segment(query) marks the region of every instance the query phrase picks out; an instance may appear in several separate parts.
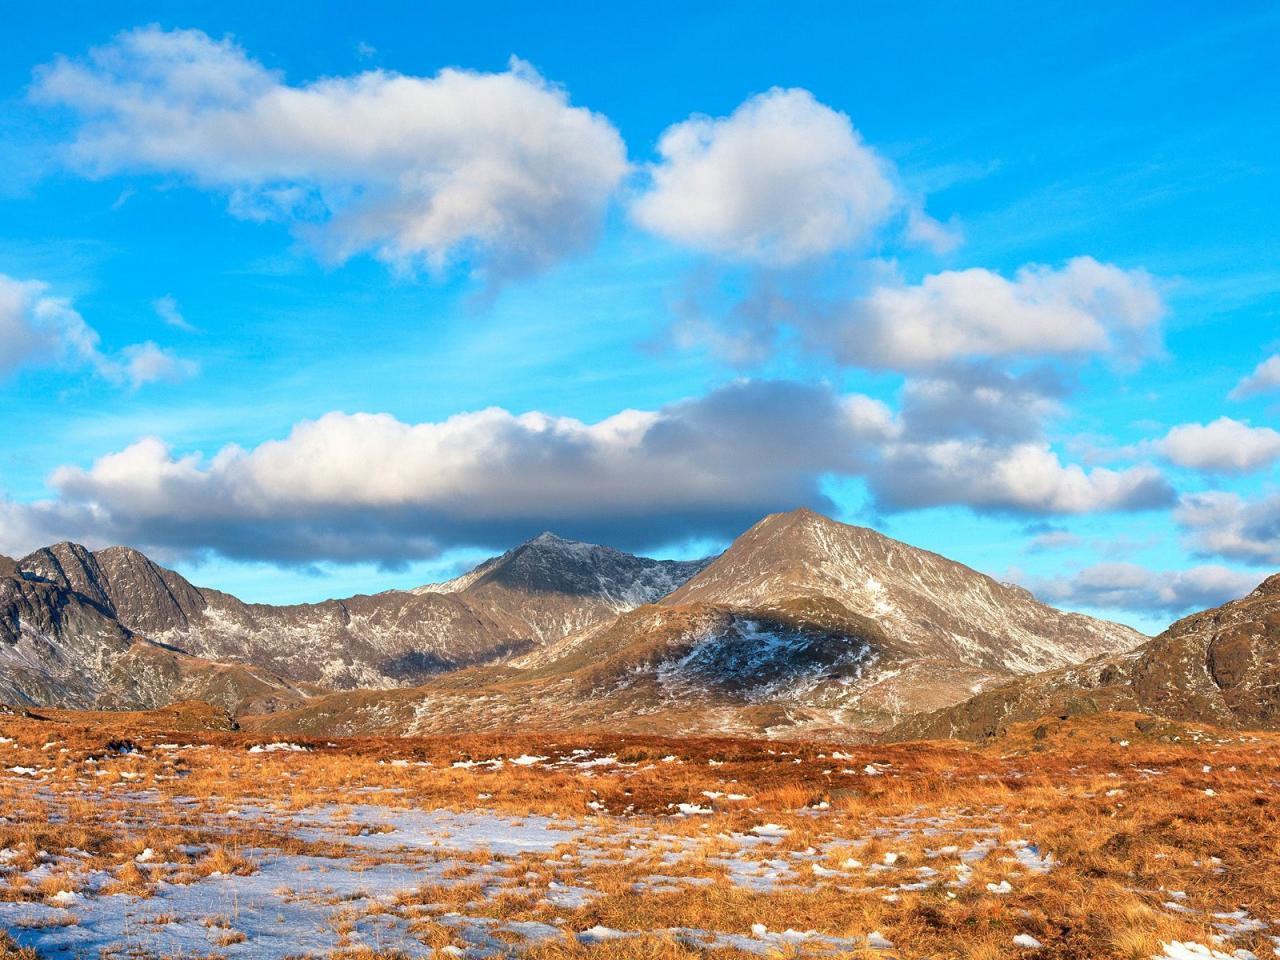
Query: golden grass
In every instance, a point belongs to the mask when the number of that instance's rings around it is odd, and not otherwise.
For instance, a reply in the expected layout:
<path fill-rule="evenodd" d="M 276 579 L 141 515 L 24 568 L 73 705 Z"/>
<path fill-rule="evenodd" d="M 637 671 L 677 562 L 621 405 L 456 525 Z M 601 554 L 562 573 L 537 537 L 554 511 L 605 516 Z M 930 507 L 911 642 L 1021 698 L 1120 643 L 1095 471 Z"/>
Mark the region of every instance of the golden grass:
<path fill-rule="evenodd" d="M 40 960 L 35 951 L 28 948 L 19 948 L 7 932 L 0 930 L 0 960 Z"/>
<path fill-rule="evenodd" d="M 441 880 L 333 919 L 339 957 L 372 960 L 394 954 L 371 952 L 347 942 L 358 918 L 388 912 L 407 919 L 411 934 L 434 951 L 466 944 L 441 918 L 453 911 L 505 921 L 559 922 L 567 936 L 518 949 L 535 960 L 588 957 L 617 960 L 737 955 L 663 932 L 684 927 L 749 937 L 755 924 L 857 939 L 878 930 L 906 957 L 979 958 L 1031 957 L 1011 942 L 1021 932 L 1044 943 L 1034 960 L 1144 960 L 1173 939 L 1209 943 L 1212 913 L 1247 905 L 1252 917 L 1280 919 L 1280 738 L 1165 724 L 1154 728 L 1127 714 L 1025 725 L 987 746 L 935 743 L 856 747 L 704 738 L 681 740 L 565 734 L 420 738 L 301 739 L 308 752 L 249 753 L 263 736 L 213 729 L 171 729 L 103 714 L 0 719 L 0 776 L 0 849 L 10 850 L 7 874 L 0 874 L 0 900 L 38 901 L 79 888 L 79 874 L 60 865 L 36 883 L 24 876 L 46 856 L 75 851 L 82 870 L 107 870 L 115 880 L 106 892 L 141 897 L 151 894 L 160 860 L 170 882 L 198 882 L 209 875 L 248 876 L 261 849 L 336 858 L 358 866 L 367 854 L 345 843 L 374 832 L 396 839 L 388 823 L 363 821 L 350 806 L 333 842 L 304 843 L 276 824 L 245 821 L 231 838 L 208 829 L 209 819 L 251 805 L 288 813 L 327 804 L 493 811 L 505 817 L 552 816 L 596 830 L 588 859 L 581 844 L 566 841 L 550 856 L 499 857 L 487 850 L 418 853 L 445 862 Z M 794 858 L 793 876 L 770 891 L 734 886 L 725 861 L 735 857 L 742 867 L 767 870 L 767 860 Z M 120 829 L 140 788 L 193 802 L 153 805 L 154 822 Z M 989 836 L 998 849 L 971 866 L 969 883 L 951 888 L 961 850 Z M 1015 841 L 1027 841 L 1056 860 L 1050 873 L 1027 872 L 1013 858 Z M 553 906 L 543 895 L 553 883 L 593 892 L 582 907 Z M 741 837 L 765 822 L 789 831 L 774 843 L 743 851 Z M 1230 944 L 1266 957 L 1274 950 L 1265 932 L 1240 935 Z M 635 935 L 586 945 L 571 935 L 598 925 Z M 923 867 L 937 872 L 929 889 L 903 891 Z M 1166 909 L 1169 891 L 1182 891 L 1189 914 Z M 675 818 L 677 804 L 697 804 L 713 813 Z M 0 939 L 0 960 L 30 957 Z M 514 765 L 509 760 L 526 754 L 550 758 L 544 764 Z M 243 936 L 231 925 L 211 931 L 212 938 Z M 497 759 L 508 763 L 454 768 L 453 763 Z M 670 877 L 677 890 L 645 882 L 651 876 Z M 618 762 L 588 766 L 570 761 L 602 757 Z M 6 773 L 12 766 L 41 771 L 34 776 Z M 927 832 L 919 818 L 939 818 Z M 1009 893 L 987 891 L 1008 881 Z"/>

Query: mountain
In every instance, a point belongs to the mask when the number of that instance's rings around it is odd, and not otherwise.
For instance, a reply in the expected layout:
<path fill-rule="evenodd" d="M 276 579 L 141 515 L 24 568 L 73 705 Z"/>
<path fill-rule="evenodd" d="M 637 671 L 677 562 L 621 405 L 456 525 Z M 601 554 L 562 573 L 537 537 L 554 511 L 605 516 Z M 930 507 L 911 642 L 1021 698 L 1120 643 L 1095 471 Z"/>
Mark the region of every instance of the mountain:
<path fill-rule="evenodd" d="M 904 721 L 888 733 L 895 740 L 935 738 L 982 739 L 999 735 L 1011 724 L 1047 716 L 1065 717 L 1102 711 L 1137 711 L 1180 721 L 1207 723 L 1222 727 L 1280 729 L 1280 574 L 1268 578 L 1248 596 L 1178 621 L 1154 639 L 1124 654 L 1098 656 L 1082 664 L 1019 679 L 993 688 L 953 706 Z"/>
<path fill-rule="evenodd" d="M 959 663 L 986 671 L 1025 673 L 1076 662 L 1099 653 L 1131 648 L 1146 638 L 1128 627 L 1058 610 L 1041 603 L 1023 588 L 999 582 L 959 563 L 893 539 L 868 528 L 843 524 L 804 509 L 770 516 L 755 525 L 701 573 L 662 601 L 665 606 L 678 606 L 696 602 L 722 604 L 744 609 L 807 597 L 833 597 L 852 612 L 875 621 L 884 632 L 895 656 Z"/>
<path fill-rule="evenodd" d="M 413 594 L 448 594 L 463 599 L 473 608 L 483 610 L 513 636 L 533 638 L 544 644 L 623 612 L 661 599 L 706 567 L 710 559 L 691 561 L 658 561 L 629 554 L 607 547 L 567 540 L 547 532 L 453 580 L 416 588 Z"/>
<path fill-rule="evenodd" d="M 1129 649 L 1146 638 L 1129 628 L 1049 608 L 1020 588 L 1005 585 L 952 561 L 878 534 L 802 510 L 768 516 L 737 539 L 730 549 L 658 603 L 631 610 L 498 665 L 459 672 L 413 690 L 325 698 L 261 722 L 282 730 L 291 724 L 318 731 L 354 732 L 384 729 L 415 733 L 522 726 L 598 726 L 616 730 L 846 736 L 883 730 L 910 713 L 955 703 L 977 689 L 1023 674 L 1080 661 L 1095 654 Z"/>
<path fill-rule="evenodd" d="M 392 591 L 318 603 L 279 606 L 246 603 L 229 594 L 198 587 L 135 550 L 119 546 L 92 552 L 77 544 L 61 543 L 35 551 L 17 564 L 28 576 L 74 592 L 127 630 L 201 659 L 240 663 L 332 689 L 397 686 L 421 682 L 440 673 L 509 657 L 664 595 L 705 564 L 650 560 L 545 534 L 448 583 L 406 591 Z"/>
<path fill-rule="evenodd" d="M 93 591 L 91 581 L 83 581 L 91 594 L 83 594 L 62 582 L 33 578 L 18 562 L 0 556 L 0 701 L 26 706 L 54 705 L 79 708 L 146 709 L 177 701 L 198 699 L 246 713 L 296 705 L 309 694 L 280 678 L 239 664 L 223 664 L 185 655 L 149 641 L 122 625 L 111 611 L 105 594 Z M 82 578 L 96 571 L 92 555 L 82 549 L 63 552 L 63 573 Z M 45 571 L 57 554 L 39 557 Z"/>

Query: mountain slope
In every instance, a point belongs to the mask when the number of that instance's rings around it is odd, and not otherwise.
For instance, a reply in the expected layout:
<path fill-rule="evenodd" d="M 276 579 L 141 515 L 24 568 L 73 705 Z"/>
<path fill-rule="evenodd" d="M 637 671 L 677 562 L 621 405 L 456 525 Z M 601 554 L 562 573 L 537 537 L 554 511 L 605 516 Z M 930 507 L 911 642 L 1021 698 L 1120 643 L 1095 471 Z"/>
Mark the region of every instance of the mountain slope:
<path fill-rule="evenodd" d="M 296 605 L 249 604 L 219 591 L 199 588 L 135 550 L 117 546 L 92 553 L 76 543 L 61 543 L 35 551 L 18 564 L 28 575 L 76 593 L 126 629 L 204 659 L 242 663 L 329 688 L 388 687 L 419 683 L 433 676 L 470 665 L 500 660 L 660 597 L 701 568 L 702 564 L 652 560 L 544 534 L 446 585 Z"/>
<path fill-rule="evenodd" d="M 997 735 L 1011 724 L 1050 715 L 1067 716 L 1107 710 L 1140 711 L 1176 720 L 1209 723 L 1223 727 L 1280 729 L 1280 575 L 1273 575 L 1248 596 L 1180 620 L 1151 641 L 1125 654 L 1098 657 L 1079 665 L 1019 679 L 991 689 L 954 706 L 907 720 L 889 732 L 892 739 L 956 738 L 977 740 Z"/>
<path fill-rule="evenodd" d="M 74 577 L 91 592 L 87 595 L 58 582 L 30 578 L 14 560 L 0 557 L 0 701 L 27 706 L 127 709 L 148 708 L 182 700 L 201 699 L 234 710 L 251 711 L 297 705 L 308 694 L 283 680 L 247 666 L 214 663 L 185 655 L 150 642 L 123 626 L 104 606 L 110 599 L 94 586 L 102 586 L 92 555 L 82 549 L 38 557 L 44 571 L 52 574 L 55 560 L 65 581 Z"/>
<path fill-rule="evenodd" d="M 1022 590 L 1001 584 L 961 565 L 864 529 L 840 524 L 807 511 L 769 516 L 735 541 L 728 551 L 658 604 L 638 608 L 496 666 L 440 678 L 423 687 L 382 697 L 361 694 L 325 699 L 269 721 L 277 730 L 295 724 L 344 732 L 386 728 L 415 733 L 512 726 L 605 726 L 639 731 L 849 735 L 883 730 L 907 714 L 955 703 L 979 687 L 1041 668 L 1075 662 L 1097 653 L 1128 649 L 1145 638 L 1128 628 L 1050 609 Z"/>
<path fill-rule="evenodd" d="M 1048 607 L 1022 588 L 997 581 L 959 563 L 890 538 L 868 528 L 842 524 L 808 510 L 770 515 L 749 530 L 702 572 L 662 601 L 672 607 L 692 602 L 714 602 L 746 609 L 785 597 L 823 596 L 837 598 L 853 612 L 878 622 L 898 653 L 918 658 L 951 661 L 994 671 L 1032 672 L 1083 660 L 1096 654 L 1129 648 L 1146 639 L 1132 628 Z"/>
<path fill-rule="evenodd" d="M 529 637 L 544 644 L 625 611 L 659 600 L 706 567 L 710 560 L 686 561 L 658 561 L 629 554 L 607 547 L 567 540 L 545 532 L 517 548 L 483 563 L 457 580 L 416 588 L 413 594 L 439 593 L 458 597 L 474 609 L 483 610 L 513 636 Z"/>

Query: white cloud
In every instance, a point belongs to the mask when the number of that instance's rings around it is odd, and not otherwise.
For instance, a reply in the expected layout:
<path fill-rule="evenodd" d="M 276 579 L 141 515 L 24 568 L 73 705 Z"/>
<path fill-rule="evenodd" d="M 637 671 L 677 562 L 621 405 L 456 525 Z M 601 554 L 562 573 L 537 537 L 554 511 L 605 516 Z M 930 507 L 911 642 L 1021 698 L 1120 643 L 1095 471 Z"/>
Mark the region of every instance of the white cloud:
<path fill-rule="evenodd" d="M 1160 473 L 1151 466 L 1141 465 L 1117 471 L 1099 467 L 1088 471 L 1075 464 L 1063 464 L 1046 442 L 999 443 L 978 439 L 953 439 L 927 443 L 907 442 L 889 445 L 868 478 L 877 501 L 886 509 L 901 510 L 938 506 L 963 505 L 981 512 L 1005 512 L 1050 515 L 1150 509 L 1169 505 L 1175 495 Z"/>
<path fill-rule="evenodd" d="M 1280 354 L 1271 357 L 1259 363 L 1252 373 L 1242 379 L 1228 396 L 1232 399 L 1243 399 L 1260 394 L 1280 390 Z"/>
<path fill-rule="evenodd" d="M 834 354 L 841 362 L 878 368 L 921 370 L 966 358 L 991 357 L 1069 356 L 1123 350 L 1128 354 L 1151 349 L 1165 308 L 1150 276 L 1141 270 L 1127 270 L 1086 257 L 1076 257 L 1059 270 L 1040 265 L 1024 266 L 1011 281 L 989 270 L 978 268 L 927 275 L 919 285 L 883 285 L 823 320 L 812 322 L 806 332 L 811 343 Z"/>
<path fill-rule="evenodd" d="M 1184 424 L 1172 428 L 1164 438 L 1154 443 L 1161 454 L 1177 465 L 1208 472 L 1231 473 L 1244 473 L 1268 466 L 1280 457 L 1280 432 L 1266 427 L 1254 427 L 1224 416 L 1208 424 Z"/>
<path fill-rule="evenodd" d="M 917 442 L 974 437 L 1004 442 L 1037 439 L 1042 436 L 1044 422 L 1061 412 L 1067 387 L 1051 369 L 1039 369 L 1012 375 L 991 365 L 950 365 L 928 375 L 907 378 L 902 389 L 901 416 L 905 433 Z"/>
<path fill-rule="evenodd" d="M 1045 442 L 986 424 L 991 409 L 1005 402 L 1034 408 L 1052 388 L 1036 379 L 977 374 L 953 393 L 933 383 L 898 414 L 869 396 L 836 394 L 830 387 L 785 381 L 742 381 L 651 411 L 627 410 L 597 422 L 493 408 L 411 425 L 386 414 L 332 414 L 297 424 L 287 437 L 247 449 L 229 445 L 210 457 L 173 451 L 158 438 L 145 438 L 88 466 L 65 466 L 51 473 L 52 500 L 30 506 L 19 528 L 61 531 L 61 537 L 117 542 L 170 553 L 214 551 L 230 557 L 308 564 L 319 560 L 401 562 L 453 546 L 499 546 L 550 528 L 566 535 L 635 549 L 698 536 L 733 536 L 768 512 L 802 505 L 831 509 L 822 488 L 830 477 L 865 477 L 877 504 L 888 511 L 957 504 L 977 511 L 1043 515 L 1138 510 L 1167 505 L 1173 495 L 1158 472 L 1146 465 L 1118 471 L 1064 464 Z M 964 388 L 980 394 L 972 409 L 939 417 L 933 406 L 965 407 Z"/>
<path fill-rule="evenodd" d="M 1059 529 L 1050 529 L 1037 533 L 1029 542 L 1026 548 L 1027 552 L 1033 553 L 1076 548 L 1082 546 L 1085 542 L 1082 537 L 1067 530 Z"/>
<path fill-rule="evenodd" d="M 169 295 L 155 299 L 152 305 L 158 317 L 167 325 L 188 332 L 195 332 L 196 328 L 185 319 L 175 298 Z"/>
<path fill-rule="evenodd" d="M 120 360 L 107 366 L 108 375 L 135 388 L 153 382 L 179 382 L 195 375 L 199 368 L 195 362 L 179 358 L 150 341 L 128 346 L 122 350 Z"/>
<path fill-rule="evenodd" d="M 11 374 L 21 367 L 62 364 L 87 366 L 111 382 L 136 387 L 158 380 L 176 381 L 196 373 L 196 364 L 175 357 L 150 341 L 125 347 L 118 356 L 107 355 L 100 348 L 101 338 L 72 305 L 69 299 L 50 295 L 48 285 L 40 281 L 16 279 L 0 274 L 0 376 Z"/>
<path fill-rule="evenodd" d="M 237 215 L 293 221 L 327 255 L 339 260 L 367 250 L 394 264 L 424 264 L 437 271 L 460 259 L 499 272 L 535 271 L 587 246 L 597 233 L 605 206 L 627 168 L 624 146 L 615 128 L 601 116 L 569 104 L 566 93 L 514 59 L 508 72 L 489 74 L 446 68 L 433 77 L 406 76 L 378 70 L 291 86 L 228 39 L 218 41 L 197 30 L 167 31 L 149 26 L 122 34 L 81 62 L 62 59 L 39 71 L 33 93 L 41 100 L 68 105 L 84 118 L 70 153 L 75 163 L 94 175 L 134 170 L 184 174 L 200 186 L 226 191 Z"/>
<path fill-rule="evenodd" d="M 1202 565 L 1179 571 L 1155 571 L 1133 563 L 1109 562 L 1087 567 L 1069 576 L 1030 580 L 1025 584 L 1040 598 L 1055 603 L 1100 608 L 1175 615 L 1216 606 L 1249 594 L 1262 579 L 1258 574 L 1238 571 L 1216 565 Z"/>
<path fill-rule="evenodd" d="M 67 359 L 92 360 L 98 357 L 99 337 L 84 321 L 67 299 L 49 296 L 47 283 L 31 280 L 22 281 L 0 274 L 0 375 L 10 373 L 24 365 L 57 363 Z"/>
<path fill-rule="evenodd" d="M 743 382 L 653 411 L 625 411 L 598 422 L 489 409 L 428 423 L 406 424 L 386 414 L 331 414 L 298 424 L 287 437 L 247 450 L 231 445 L 207 459 L 196 454 L 176 455 L 159 439 L 148 438 L 99 459 L 89 468 L 63 467 L 50 477 L 58 497 L 37 510 L 40 529 L 71 528 L 83 521 L 95 537 L 150 547 L 193 550 L 213 549 L 230 556 L 308 563 L 321 559 L 396 561 L 430 554 L 447 544 L 501 544 L 548 529 L 622 545 L 651 545 L 693 535 L 737 533 L 768 511 L 805 504 L 830 509 L 820 482 L 826 472 L 856 473 L 894 428 L 886 407 L 865 397 L 840 397 L 827 388 L 788 383 Z"/>
<path fill-rule="evenodd" d="M 951 253 L 964 243 L 964 233 L 958 221 L 954 218 L 945 224 L 931 217 L 918 206 L 913 206 L 908 212 L 905 234 L 906 239 L 915 245 L 929 248 L 940 254 Z"/>
<path fill-rule="evenodd" d="M 642 227 L 693 249 L 733 259 L 773 266 L 786 266 L 822 257 L 861 243 L 905 205 L 890 164 L 864 143 L 848 116 L 819 103 L 807 90 L 776 88 L 745 101 L 729 117 L 694 116 L 665 130 L 657 147 L 662 160 L 651 168 L 652 187 L 636 199 L 631 212 Z M 927 230 L 931 243 L 941 239 L 947 230 L 918 213 L 918 232 Z"/>
<path fill-rule="evenodd" d="M 1269 495 L 1256 500 L 1248 500 L 1235 493 L 1216 491 L 1182 496 L 1175 513 L 1175 519 L 1186 533 L 1189 546 L 1201 555 L 1210 555 L 1259 564 L 1280 565 L 1280 495 Z"/>

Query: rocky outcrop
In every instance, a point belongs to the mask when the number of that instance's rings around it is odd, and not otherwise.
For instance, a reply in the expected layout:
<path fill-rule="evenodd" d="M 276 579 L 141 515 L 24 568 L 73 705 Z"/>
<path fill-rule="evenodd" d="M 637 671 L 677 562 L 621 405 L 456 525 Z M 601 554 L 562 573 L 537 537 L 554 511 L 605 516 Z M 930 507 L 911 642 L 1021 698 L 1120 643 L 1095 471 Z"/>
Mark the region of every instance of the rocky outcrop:
<path fill-rule="evenodd" d="M 454 581 L 418 588 L 414 594 L 443 593 L 459 598 L 474 609 L 484 611 L 512 635 L 536 639 L 539 644 L 548 644 L 573 632 L 663 598 L 707 566 L 711 558 L 694 561 L 660 561 L 628 554 L 611 548 L 567 540 L 545 532 L 531 541 L 488 561 Z"/>
<path fill-rule="evenodd" d="M 99 678 L 104 675 L 112 660 L 127 651 L 134 641 L 133 635 L 98 606 L 79 594 L 55 584 L 29 580 L 11 573 L 0 576 L 0 700 L 22 706 L 55 704 L 79 707 L 92 706 L 99 688 Z"/>
<path fill-rule="evenodd" d="M 111 613 L 111 602 L 89 551 L 60 549 L 61 545 L 39 555 L 40 568 L 53 579 L 34 579 L 12 562 L 0 565 L 0 700 L 22 706 L 56 706 L 77 708 L 146 709 L 181 700 L 204 700 L 235 711 L 295 706 L 307 699 L 307 692 L 282 679 L 245 666 L 215 663 L 186 655 L 151 642 L 123 626 Z M 89 591 L 90 596 L 69 587 L 74 581 Z"/>

